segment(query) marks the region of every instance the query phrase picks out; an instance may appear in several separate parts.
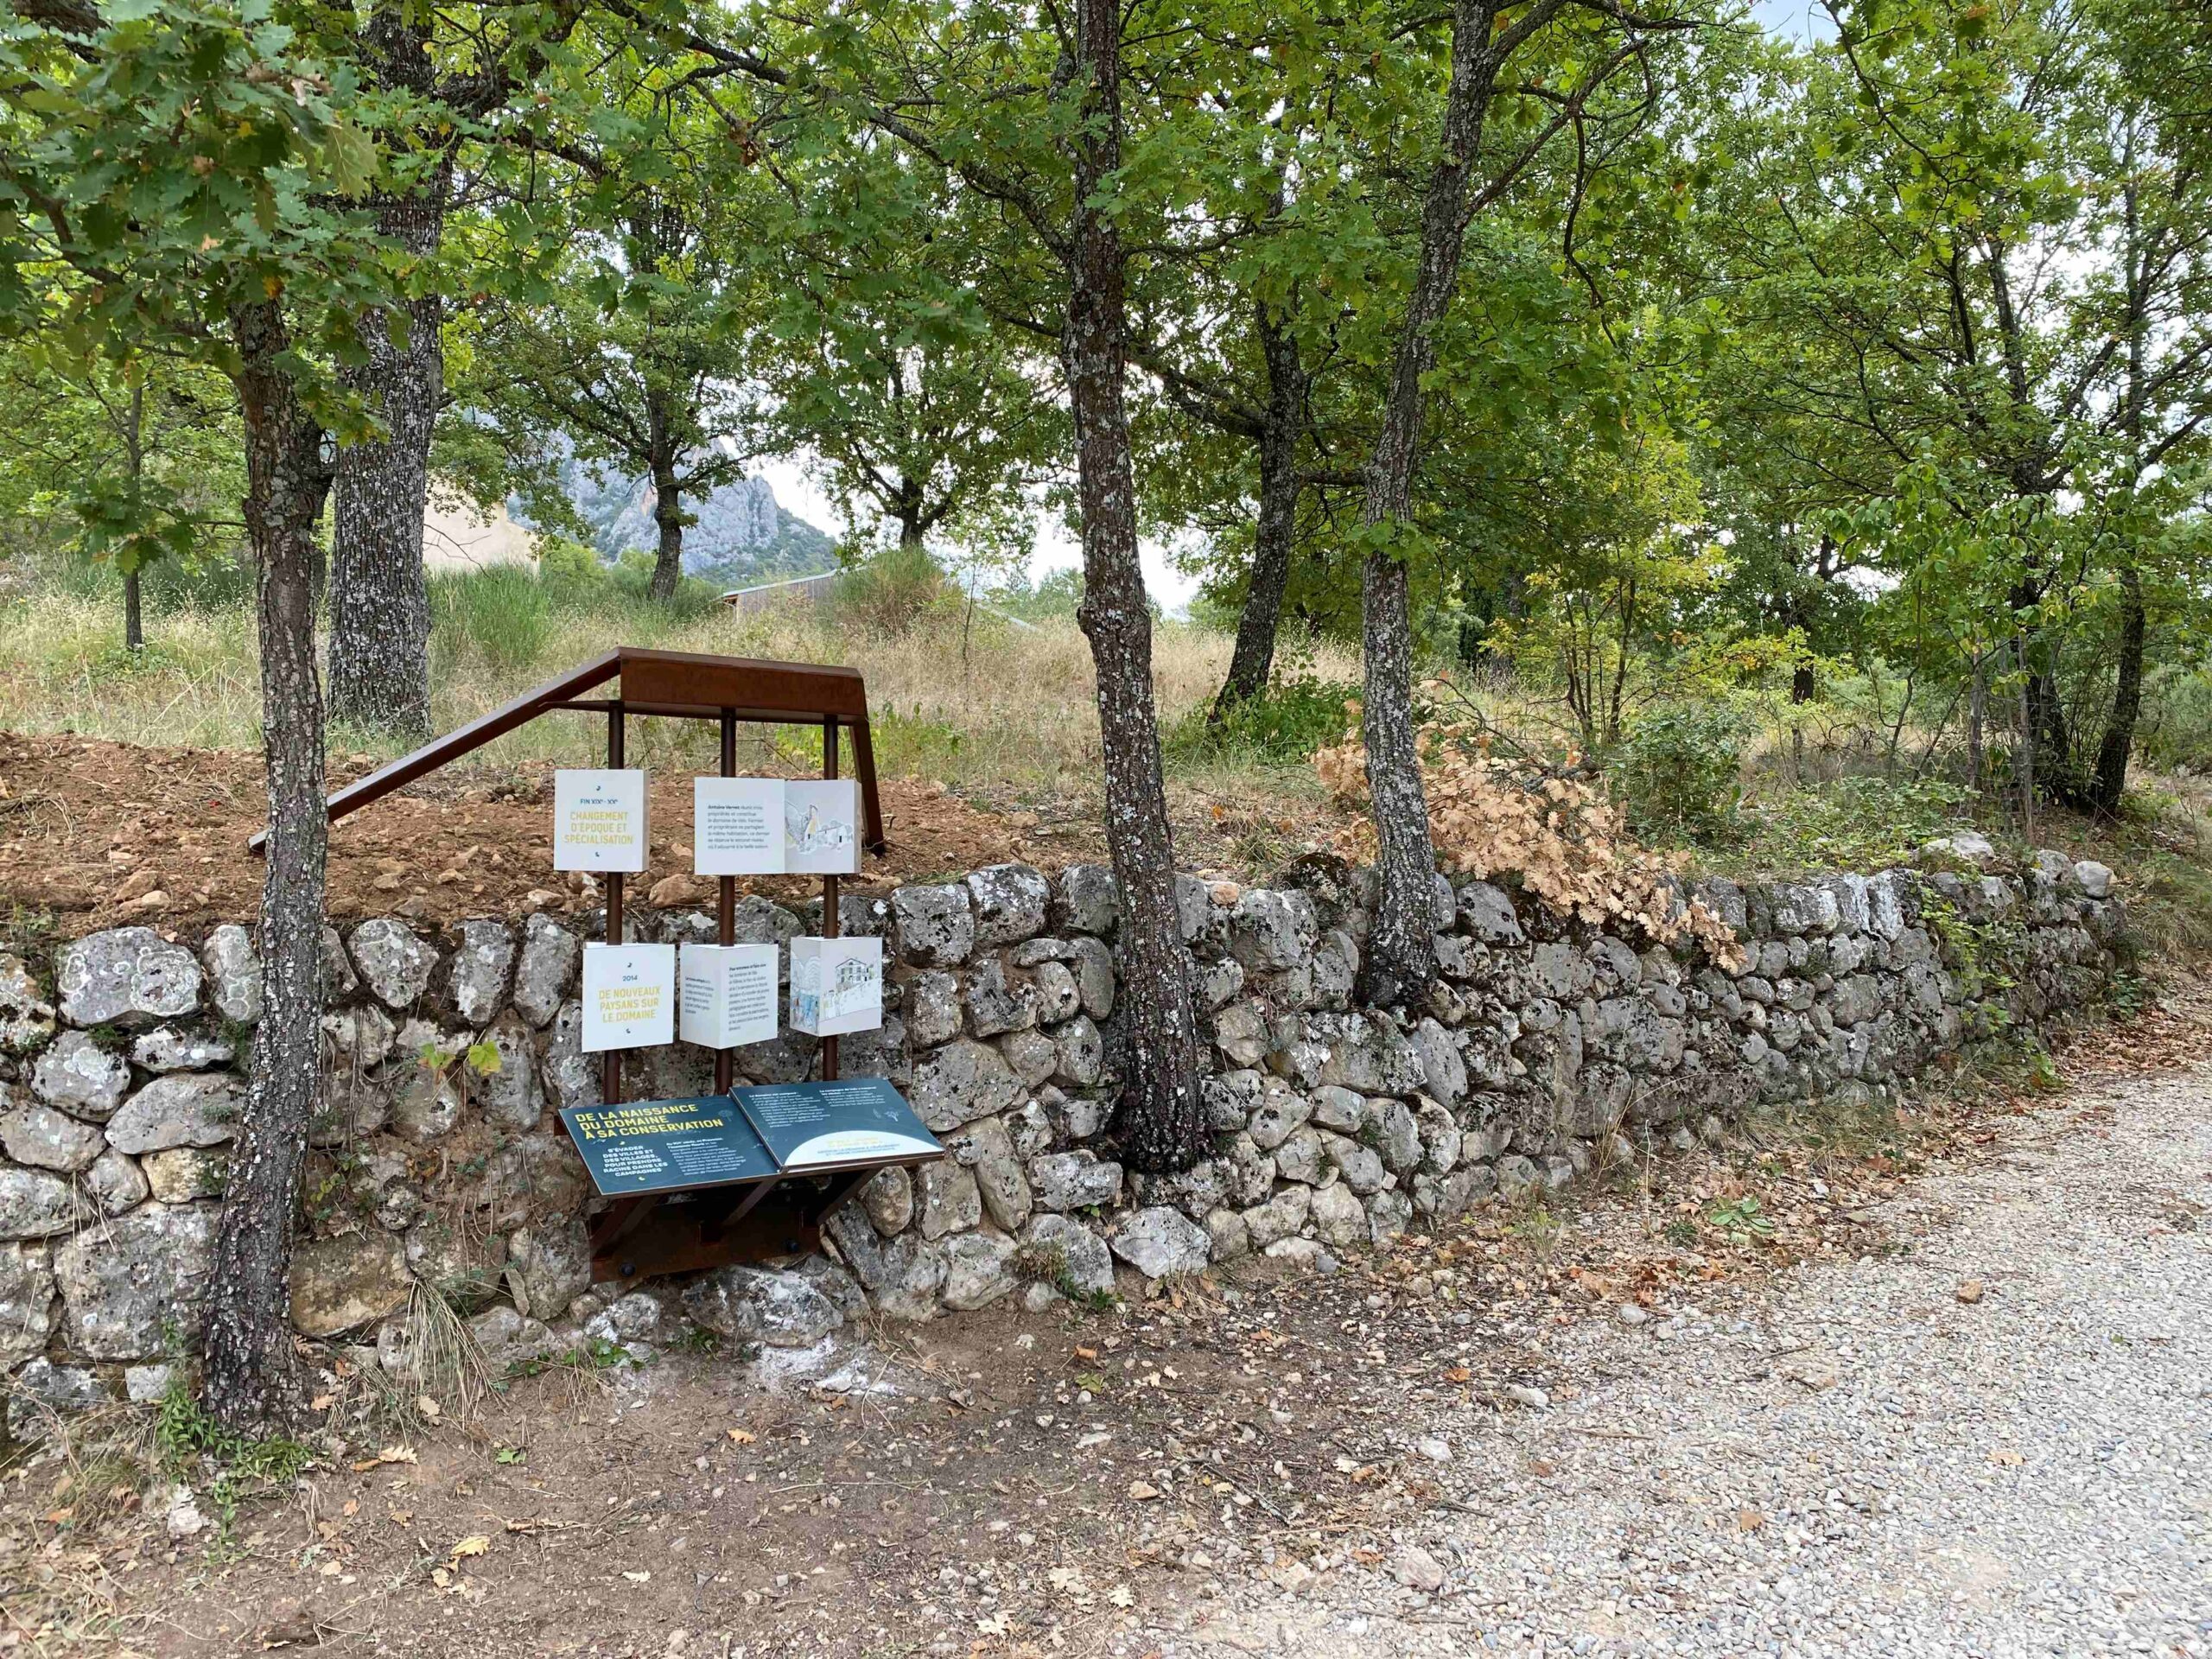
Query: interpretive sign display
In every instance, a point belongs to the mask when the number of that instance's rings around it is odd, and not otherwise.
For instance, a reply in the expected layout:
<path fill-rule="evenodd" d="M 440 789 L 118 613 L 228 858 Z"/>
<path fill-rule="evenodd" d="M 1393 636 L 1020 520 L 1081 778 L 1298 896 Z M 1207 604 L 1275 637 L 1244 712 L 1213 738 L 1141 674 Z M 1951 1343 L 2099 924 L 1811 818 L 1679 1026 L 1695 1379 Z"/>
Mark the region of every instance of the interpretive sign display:
<path fill-rule="evenodd" d="M 882 941 L 874 936 L 833 938 L 799 937 L 791 940 L 790 1020 L 792 1030 L 817 1036 L 829 1036 L 880 1028 L 882 1022 Z"/>
<path fill-rule="evenodd" d="M 786 869 L 791 873 L 828 874 L 856 873 L 860 868 L 860 798 L 855 780 L 833 779 L 818 780 L 787 780 L 784 785 Z"/>
<path fill-rule="evenodd" d="M 610 1196 L 682 1190 L 762 1179 L 779 1173 L 777 1164 L 756 1130 L 728 1095 L 562 1109 L 560 1116 L 601 1193 Z"/>
<path fill-rule="evenodd" d="M 779 779 L 702 777 L 695 779 L 693 837 L 695 872 L 702 877 L 781 873 L 785 869 L 785 783 Z"/>
<path fill-rule="evenodd" d="M 679 951 L 680 1029 L 683 1041 L 719 1050 L 771 1040 L 777 1035 L 778 948 L 772 944 L 718 945 L 685 943 Z"/>
<path fill-rule="evenodd" d="M 647 775 L 641 770 L 560 769 L 555 774 L 554 868 L 557 870 L 635 874 L 648 868 L 649 838 Z"/>
<path fill-rule="evenodd" d="M 676 946 L 666 944 L 588 944 L 584 945 L 582 974 L 582 1050 L 589 1052 L 666 1045 L 674 1040 L 676 995 Z"/>
<path fill-rule="evenodd" d="M 882 1077 L 735 1088 L 730 1094 L 786 1173 L 937 1155 L 944 1150 L 893 1085 Z"/>

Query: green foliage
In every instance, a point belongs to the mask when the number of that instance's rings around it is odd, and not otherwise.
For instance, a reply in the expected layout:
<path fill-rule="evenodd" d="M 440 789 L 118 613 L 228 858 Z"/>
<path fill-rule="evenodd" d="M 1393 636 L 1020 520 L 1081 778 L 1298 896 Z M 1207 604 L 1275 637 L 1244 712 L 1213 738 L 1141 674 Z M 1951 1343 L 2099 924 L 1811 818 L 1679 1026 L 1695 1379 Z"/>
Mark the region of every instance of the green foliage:
<path fill-rule="evenodd" d="M 429 580 L 433 635 L 449 649 L 465 645 L 499 670 L 525 669 L 537 662 L 553 631 L 553 600 L 556 585 L 526 565 L 495 563 L 478 568 L 436 572 Z"/>
<path fill-rule="evenodd" d="M 1072 620 L 1077 616 L 1084 592 L 1083 571 L 1078 565 L 1052 571 L 1037 579 L 1034 583 L 1017 582 L 994 589 L 988 594 L 989 604 L 1010 615 L 1033 623 Z"/>
<path fill-rule="evenodd" d="M 181 1376 L 172 1382 L 159 1404 L 155 1427 L 155 1443 L 160 1465 L 166 1475 L 202 1484 L 215 1509 L 218 1529 L 214 1551 L 223 1554 L 230 1549 L 238 1504 L 248 1497 L 289 1485 L 315 1460 L 310 1447 L 284 1437 L 251 1438 L 222 1426 L 209 1414 Z"/>
<path fill-rule="evenodd" d="M 2212 772 L 2212 672 L 2203 666 L 2161 665 L 2145 677 L 2145 704 L 2139 741 L 2144 760 L 2163 771 L 2186 768 L 2193 772 Z"/>
<path fill-rule="evenodd" d="M 1740 1246 L 1766 1241 L 1777 1232 L 1774 1222 L 1764 1213 L 1758 1198 L 1747 1194 L 1732 1199 L 1713 1201 L 1706 1209 L 1703 1218 L 1707 1225 L 1728 1243 Z"/>
<path fill-rule="evenodd" d="M 2006 999 L 2028 969 L 2025 925 L 2016 916 L 1974 917 L 1930 886 L 1921 890 L 1922 919 L 1936 943 L 1942 961 L 1957 982 L 1961 995 L 1971 1010 L 1974 1035 L 1992 1038 L 2014 1029 L 2016 1022 Z"/>
<path fill-rule="evenodd" d="M 1166 747 L 1169 753 L 1187 756 L 1229 755 L 1270 765 L 1305 765 L 1319 748 L 1341 739 L 1349 721 L 1345 705 L 1358 700 L 1358 684 L 1300 674 L 1276 679 L 1262 695 L 1233 704 L 1217 725 L 1211 723 L 1211 705 L 1192 709 L 1170 732 Z"/>
<path fill-rule="evenodd" d="M 880 639 L 898 639 L 911 632 L 923 618 L 940 607 L 957 601 L 957 596 L 939 562 L 919 543 L 900 543 L 873 554 L 851 557 L 833 583 L 830 602 L 836 614 L 842 623 Z"/>
<path fill-rule="evenodd" d="M 2177 965 L 2212 956 L 2212 871 L 2199 859 L 2184 856 L 2164 848 L 2152 847 L 2142 851 L 2135 867 L 2136 890 L 2130 894 L 2132 953 L 2154 977 L 2173 970 Z"/>
<path fill-rule="evenodd" d="M 1740 820 L 1740 836 L 1732 857 L 1748 868 L 1793 870 L 1820 867 L 1871 870 L 1908 861 L 1918 847 L 1965 821 L 1972 791 L 1943 778 L 1891 778 L 1876 774 L 1848 774 L 1823 784 L 1783 791 L 1773 798 L 1748 804 Z"/>
<path fill-rule="evenodd" d="M 1672 842 L 1684 838 L 1713 842 L 1728 836 L 1734 827 L 1748 723 L 1740 712 L 1725 702 L 1665 704 L 1638 718 L 1606 769 L 1632 828 L 1647 841 Z"/>

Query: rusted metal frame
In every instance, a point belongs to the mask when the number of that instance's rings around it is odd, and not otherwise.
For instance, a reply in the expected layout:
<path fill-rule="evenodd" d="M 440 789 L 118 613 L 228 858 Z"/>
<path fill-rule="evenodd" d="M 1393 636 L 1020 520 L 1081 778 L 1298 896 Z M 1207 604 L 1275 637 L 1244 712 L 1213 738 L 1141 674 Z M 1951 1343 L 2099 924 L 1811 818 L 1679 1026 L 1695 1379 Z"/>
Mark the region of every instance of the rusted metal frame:
<path fill-rule="evenodd" d="M 611 871 L 607 874 L 606 888 L 607 898 L 604 938 L 609 945 L 619 945 L 623 942 L 625 883 L 623 872 Z M 619 702 L 612 705 L 608 715 L 607 751 L 608 769 L 616 771 L 624 767 L 626 747 L 624 709 Z M 621 1049 L 611 1048 L 604 1053 L 602 1062 L 602 1103 L 610 1106 L 620 1103 L 621 1097 Z"/>
<path fill-rule="evenodd" d="M 717 941 L 725 947 L 734 944 L 735 877 L 726 874 L 718 879 L 717 906 Z M 724 779 L 736 776 L 736 711 L 724 709 L 720 715 L 720 772 Z M 718 1092 L 728 1093 L 734 1082 L 734 1055 L 727 1047 L 715 1051 L 715 1085 Z"/>
<path fill-rule="evenodd" d="M 839 667 L 722 658 L 625 646 L 579 666 L 330 794 L 325 808 L 333 823 L 525 724 L 540 714 L 561 710 L 607 712 L 607 700 L 581 701 L 581 695 L 620 675 L 626 692 L 634 679 L 640 696 L 626 699 L 628 712 L 683 718 L 718 719 L 730 709 L 741 721 L 800 724 L 830 719 L 852 727 L 864 807 L 867 849 L 880 855 L 886 848 L 864 687 L 859 671 Z M 725 699 L 697 703 L 677 695 L 656 696 L 654 691 L 677 685 L 695 692 L 702 679 L 720 683 L 733 693 Z M 249 849 L 258 855 L 265 848 L 264 830 L 249 837 Z"/>
<path fill-rule="evenodd" d="M 839 879 L 835 873 L 823 874 L 823 938 L 834 939 L 839 936 Z M 834 781 L 839 777 L 839 749 L 837 721 L 830 717 L 823 721 L 823 778 Z M 821 1075 L 823 1081 L 836 1080 L 839 1075 L 839 1044 L 837 1037 L 830 1034 L 821 1039 Z"/>
<path fill-rule="evenodd" d="M 887 1165 L 852 1172 L 830 1187 L 809 1217 L 812 1224 L 818 1227 L 823 1224 L 881 1168 L 893 1166 Z"/>
<path fill-rule="evenodd" d="M 607 1251 L 644 1221 L 658 1205 L 652 1200 L 658 1195 L 634 1195 L 616 1198 L 597 1219 L 589 1232 L 590 1249 L 594 1256 Z"/>
<path fill-rule="evenodd" d="M 702 1226 L 702 1241 L 711 1242 L 734 1229 L 773 1191 L 781 1186 L 786 1178 L 781 1173 L 766 1179 L 748 1191 L 745 1198 L 724 1215 Z"/>
<path fill-rule="evenodd" d="M 327 817 L 331 823 L 519 727 L 563 701 L 604 683 L 620 671 L 620 650 L 606 654 L 514 699 L 491 712 L 334 792 L 327 800 Z M 248 849 L 257 855 L 264 849 L 266 831 L 251 836 Z"/>
<path fill-rule="evenodd" d="M 864 710 L 858 720 L 849 722 L 854 742 L 855 766 L 862 793 L 866 830 L 865 849 L 880 856 L 887 849 L 878 792 L 869 721 Z"/>
<path fill-rule="evenodd" d="M 625 646 L 620 651 L 624 696 L 638 702 L 779 710 L 789 715 L 814 718 L 833 715 L 849 721 L 866 717 L 864 677 L 854 668 L 676 652 Z"/>

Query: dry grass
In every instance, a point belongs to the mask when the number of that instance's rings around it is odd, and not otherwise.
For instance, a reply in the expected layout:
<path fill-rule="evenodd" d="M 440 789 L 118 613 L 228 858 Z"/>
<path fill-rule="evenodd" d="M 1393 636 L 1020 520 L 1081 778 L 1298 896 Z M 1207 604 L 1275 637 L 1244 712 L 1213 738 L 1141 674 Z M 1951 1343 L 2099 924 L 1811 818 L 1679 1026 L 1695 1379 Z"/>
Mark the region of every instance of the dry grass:
<path fill-rule="evenodd" d="M 860 666 L 867 676 L 880 772 L 941 780 L 962 791 L 1020 800 L 1092 798 L 1101 760 L 1089 644 L 1071 621 L 1022 631 L 995 619 L 928 618 L 900 636 L 885 638 L 840 625 L 834 613 L 797 607 L 741 618 L 721 607 L 671 616 L 635 604 L 563 605 L 529 619 L 530 649 L 514 650 L 497 613 L 455 623 L 443 606 L 435 645 L 434 716 L 442 728 L 464 723 L 564 668 L 619 644 Z M 149 620 L 150 648 L 136 662 L 121 649 L 118 616 L 108 598 L 43 588 L 0 601 L 0 633 L 12 646 L 0 661 L 0 727 L 33 733 L 70 732 L 164 746 L 241 748 L 258 743 L 259 690 L 251 608 L 242 603 L 171 608 Z M 1154 634 L 1155 690 L 1163 730 L 1205 704 L 1218 687 L 1231 642 L 1217 632 L 1169 623 Z M 599 751 L 601 727 L 588 716 L 543 719 L 488 747 L 483 760 L 494 767 L 535 760 L 589 761 Z M 1305 767 L 1242 767 L 1233 757 L 1190 762 L 1185 781 L 1205 796 L 1313 798 L 1318 794 Z M 712 764 L 712 731 L 695 722 L 642 721 L 630 741 L 632 764 Z M 790 728 L 752 729 L 741 765 L 805 765 L 819 757 L 818 734 Z M 383 759 L 394 747 L 341 730 L 333 746 Z M 1353 678 L 1356 663 L 1333 651 L 1318 671 Z"/>

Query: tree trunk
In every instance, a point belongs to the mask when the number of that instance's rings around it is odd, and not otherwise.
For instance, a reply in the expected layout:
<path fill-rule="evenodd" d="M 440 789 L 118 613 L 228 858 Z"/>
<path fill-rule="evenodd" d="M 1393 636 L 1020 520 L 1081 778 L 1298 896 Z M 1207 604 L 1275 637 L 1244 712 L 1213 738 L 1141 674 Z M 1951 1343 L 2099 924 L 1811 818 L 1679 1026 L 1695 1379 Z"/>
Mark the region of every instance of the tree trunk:
<path fill-rule="evenodd" d="M 1299 491 L 1295 467 L 1306 387 L 1297 344 L 1287 323 L 1263 303 L 1257 307 L 1257 332 L 1268 377 L 1268 397 L 1259 446 L 1259 484 L 1253 563 L 1227 676 L 1209 715 L 1208 725 L 1217 728 L 1234 705 L 1264 694 L 1270 677 L 1281 612 L 1294 550 L 1295 513 Z"/>
<path fill-rule="evenodd" d="M 249 1090 L 238 1127 L 209 1288 L 206 1360 L 207 1405 L 218 1420 L 242 1430 L 291 1410 L 294 1376 L 289 1273 L 301 1172 L 319 1093 L 318 1043 L 327 824 L 323 798 L 323 708 L 316 664 L 311 572 L 314 530 L 329 481 L 320 452 L 322 434 L 280 359 L 290 344 L 281 304 L 270 301 L 234 308 L 232 325 L 242 362 L 236 377 L 246 436 L 247 483 L 245 518 L 255 556 L 269 822 L 259 940 L 264 981 L 263 1013 L 252 1035 Z"/>
<path fill-rule="evenodd" d="M 2018 791 L 2018 819 L 2022 840 L 2033 841 L 2038 768 L 2037 751 L 2038 734 L 2034 709 L 2036 675 L 2024 668 L 2029 658 L 2024 635 L 2016 635 L 2015 653 L 2024 671 L 2018 702 L 2016 756 Z"/>
<path fill-rule="evenodd" d="M 663 601 L 671 601 L 677 592 L 682 574 L 683 517 L 671 410 L 664 391 L 649 382 L 645 394 L 650 481 L 654 492 L 653 518 L 657 531 L 656 562 L 648 589 L 652 599 Z"/>
<path fill-rule="evenodd" d="M 365 315 L 358 331 L 367 360 L 340 371 L 341 384 L 359 392 L 388 435 L 353 444 L 340 454 L 337 470 L 329 595 L 330 707 L 333 719 L 411 741 L 430 734 L 429 650 L 430 616 L 423 549 L 430 442 L 444 389 L 440 301 L 429 296 L 397 307 L 404 321 L 403 342 L 385 315 Z M 378 210 L 381 232 L 418 254 L 435 251 L 445 210 L 442 186 L 437 195 L 385 199 Z"/>
<path fill-rule="evenodd" d="M 1978 652 L 1974 659 L 1969 699 L 1968 731 L 1968 756 L 1973 788 L 1977 797 L 1986 801 L 1988 791 L 1988 775 L 1984 738 L 1986 714 L 1987 678 L 1986 653 Z"/>
<path fill-rule="evenodd" d="M 657 455 L 651 470 L 655 495 L 654 519 L 658 533 L 656 559 L 649 589 L 651 596 L 657 601 L 671 601 L 677 594 L 682 573 L 683 516 L 679 484 L 671 462 Z"/>
<path fill-rule="evenodd" d="M 133 385 L 124 426 L 125 458 L 134 499 L 138 497 L 143 483 L 144 467 L 143 435 L 144 388 L 143 381 Z M 139 570 L 135 566 L 125 573 L 124 585 L 126 650 L 136 652 L 143 650 L 144 643 L 143 622 L 143 587 Z"/>
<path fill-rule="evenodd" d="M 330 713 L 334 720 L 411 741 L 430 735 L 429 648 L 430 620 L 423 550 L 430 443 L 444 390 L 441 300 L 433 293 L 397 305 L 404 340 L 396 339 L 391 313 L 364 315 L 357 331 L 366 359 L 340 369 L 340 385 L 359 395 L 386 435 L 351 446 L 340 458 L 334 501 L 334 518 L 328 593 Z M 415 190 L 404 195 L 381 195 L 375 202 L 380 236 L 419 258 L 434 258 L 441 241 L 450 188 L 450 165 L 442 162 Z M 428 29 L 411 26 L 390 5 L 379 4 L 365 30 L 382 84 L 427 97 L 435 86 Z"/>
<path fill-rule="evenodd" d="M 2140 707 L 2147 620 L 2139 572 L 2133 564 L 2121 568 L 2122 629 L 2117 660 L 2113 702 L 2102 734 L 2092 778 L 2082 804 L 2098 815 L 2110 817 L 2118 812 L 2124 792 Z"/>
<path fill-rule="evenodd" d="M 1412 658 L 1407 568 L 1398 549 L 1382 538 L 1372 543 L 1363 572 L 1366 767 L 1378 841 L 1376 868 L 1380 892 L 1362 979 L 1366 1001 L 1387 1005 L 1406 1002 L 1421 995 L 1433 974 L 1435 851 L 1429 827 L 1411 705 Z M 1450 79 L 1439 156 L 1432 170 L 1424 200 L 1420 257 L 1395 359 L 1382 426 L 1368 467 L 1363 523 L 1372 531 L 1402 528 L 1412 519 L 1411 489 L 1423 411 L 1422 379 L 1434 360 L 1433 329 L 1450 305 L 1461 259 L 1468 185 L 1498 64 L 1490 44 L 1497 7 L 1491 0 L 1456 0 Z"/>
<path fill-rule="evenodd" d="M 1128 1069 L 1117 1124 L 1125 1157 L 1136 1169 L 1158 1172 L 1186 1169 L 1208 1149 L 1189 955 L 1181 937 L 1174 898 L 1173 855 L 1158 748 L 1151 656 L 1152 626 L 1138 553 L 1133 459 L 1124 396 L 1128 341 L 1124 252 L 1114 220 L 1094 204 L 1120 162 L 1120 9 L 1115 0 L 1075 0 L 1074 73 L 1088 118 L 1072 142 L 1075 213 L 1068 258 L 1071 289 L 1062 348 L 1076 435 L 1085 592 L 1077 618 L 1092 646 L 1101 728 L 1108 842 L 1122 896 L 1118 953 L 1125 990 L 1119 1014 Z"/>

